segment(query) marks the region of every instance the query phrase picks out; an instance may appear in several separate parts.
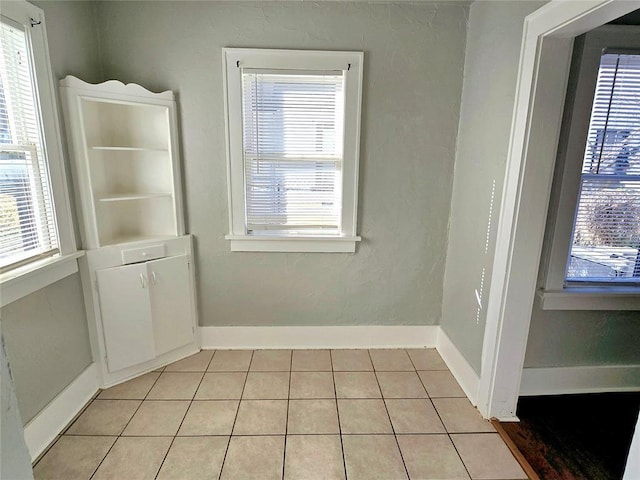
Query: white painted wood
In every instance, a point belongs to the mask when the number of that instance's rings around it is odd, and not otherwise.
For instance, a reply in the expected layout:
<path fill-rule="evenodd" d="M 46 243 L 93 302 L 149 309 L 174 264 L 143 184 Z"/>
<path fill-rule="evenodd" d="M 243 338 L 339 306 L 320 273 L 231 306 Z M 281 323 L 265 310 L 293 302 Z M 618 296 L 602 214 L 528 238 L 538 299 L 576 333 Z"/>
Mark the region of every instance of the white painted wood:
<path fill-rule="evenodd" d="M 520 383 L 545 223 L 545 214 L 548 201 L 563 104 L 564 92 L 571 51 L 571 42 L 574 37 L 638 8 L 636 2 L 615 2 L 611 0 L 595 0 L 582 2 L 551 2 L 529 16 L 525 21 L 514 112 L 503 194 L 500 212 L 483 347 L 478 408 L 485 417 L 507 418 L 515 415 L 515 408 L 520 389 Z"/>
<path fill-rule="evenodd" d="M 536 368 L 524 368 L 520 390 L 520 396 L 527 396 L 569 394 L 635 391 L 640 391 L 640 365 L 614 365 L 610 366 L 590 366 L 568 367 Z"/>
<path fill-rule="evenodd" d="M 39 290 L 49 285 L 77 272 L 78 270 L 77 260 L 84 255 L 84 252 L 77 252 L 70 254 L 49 258 L 20 267 L 4 274 L 0 275 L 0 307 L 4 306 Z"/>
<path fill-rule="evenodd" d="M 32 461 L 36 459 L 94 395 L 99 390 L 97 364 L 93 363 L 61 392 L 25 426 L 24 436 Z"/>
<path fill-rule="evenodd" d="M 203 349 L 273 349 L 284 348 L 293 349 L 358 348 L 412 348 L 435 347 L 440 326 L 431 326 L 312 326 L 250 327 L 200 327 L 201 343 Z"/>
<path fill-rule="evenodd" d="M 436 344 L 436 348 L 447 365 L 449 369 L 461 387 L 472 404 L 477 406 L 479 383 L 479 377 L 471 365 L 466 360 L 462 354 L 441 328 L 439 328 Z"/>
<path fill-rule="evenodd" d="M 226 238 L 231 240 L 231 251 L 355 252 L 357 226 L 357 210 L 362 89 L 364 52 L 223 48 L 223 79 L 227 159 L 230 235 Z M 245 213 L 244 168 L 242 120 L 241 68 L 331 71 L 345 71 L 344 93 L 345 99 L 344 137 L 342 171 L 341 228 L 340 237 L 350 238 L 349 242 L 331 243 L 322 243 L 317 239 L 300 236 L 301 242 L 292 242 L 290 237 L 267 239 L 263 242 L 254 242 L 246 239 Z"/>
<path fill-rule="evenodd" d="M 155 356 L 160 355 L 192 342 L 194 335 L 194 330 L 192 322 L 193 315 L 191 301 L 191 294 L 192 288 L 189 269 L 189 258 L 185 255 L 146 262 L 150 287 L 151 307 L 155 345 Z"/>
<path fill-rule="evenodd" d="M 627 460 L 623 477 L 623 480 L 637 480 L 640 476 L 640 417 L 639 415 L 635 428 Z"/>
<path fill-rule="evenodd" d="M 538 294 L 541 299 L 541 306 L 543 310 L 614 310 L 618 311 L 625 310 L 640 310 L 640 297 L 636 288 L 631 289 L 602 288 L 595 287 L 593 288 L 568 288 L 558 291 L 539 291 Z"/>
<path fill-rule="evenodd" d="M 263 236 L 226 235 L 225 239 L 230 240 L 230 247 L 231 251 L 245 251 L 249 252 L 254 251 L 281 252 L 332 252 L 355 253 L 356 244 L 362 239 L 358 236 L 352 237 L 337 237 L 333 238 L 321 237 L 288 237 L 280 236 L 271 238 Z"/>
<path fill-rule="evenodd" d="M 177 126 L 173 93 L 169 91 L 155 94 L 135 84 L 126 85 L 114 80 L 94 85 L 70 76 L 60 81 L 60 86 L 71 154 L 73 161 L 77 203 L 80 207 L 83 243 L 85 248 L 93 249 L 128 241 L 184 235 Z"/>
<path fill-rule="evenodd" d="M 100 305 L 102 324 L 105 340 L 108 367 L 110 371 L 115 371 L 153 359 L 155 355 L 151 304 L 149 294 L 150 285 L 145 263 L 97 270 L 96 274 Z"/>

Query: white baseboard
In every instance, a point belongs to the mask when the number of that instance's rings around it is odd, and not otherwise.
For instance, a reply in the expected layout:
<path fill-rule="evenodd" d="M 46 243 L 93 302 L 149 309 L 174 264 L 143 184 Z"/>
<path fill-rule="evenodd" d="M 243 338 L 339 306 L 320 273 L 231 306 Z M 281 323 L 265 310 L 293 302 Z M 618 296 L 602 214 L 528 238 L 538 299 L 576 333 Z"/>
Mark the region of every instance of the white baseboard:
<path fill-rule="evenodd" d="M 410 348 L 435 347 L 440 326 L 328 326 L 324 327 L 316 326 L 296 326 L 288 327 L 281 327 L 200 327 L 201 340 L 203 349 L 274 349 L 279 348 L 296 349 L 307 348 L 311 349 L 328 348 L 396 348 L 401 347 Z"/>
<path fill-rule="evenodd" d="M 640 391 L 640 365 L 629 365 L 625 366 L 588 366 L 544 368 L 524 368 L 520 391 L 520 396 L 611 392 Z"/>
<path fill-rule="evenodd" d="M 478 375 L 468 362 L 442 329 L 439 329 L 439 333 L 437 339 L 436 348 L 449 368 L 449 369 L 473 405 L 477 405 L 478 395 L 480 380 Z"/>
<path fill-rule="evenodd" d="M 24 433 L 25 439 L 32 461 L 36 459 L 93 396 L 99 389 L 98 376 L 98 369 L 96 364 L 92 363 L 70 384 L 61 392 L 25 426 Z"/>

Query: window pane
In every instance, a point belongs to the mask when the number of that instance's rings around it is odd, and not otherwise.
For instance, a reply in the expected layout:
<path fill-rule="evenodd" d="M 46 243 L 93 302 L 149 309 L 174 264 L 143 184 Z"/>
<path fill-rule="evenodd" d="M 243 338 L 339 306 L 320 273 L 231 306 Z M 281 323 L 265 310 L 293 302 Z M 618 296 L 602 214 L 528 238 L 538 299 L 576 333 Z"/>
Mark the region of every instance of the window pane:
<path fill-rule="evenodd" d="M 44 154 L 34 90 L 34 83 L 26 34 L 20 27 L 3 21 L 0 25 L 0 252 L 0 269 L 6 269 L 33 258 L 57 253 L 58 245 L 48 175 Z"/>
<path fill-rule="evenodd" d="M 304 74 L 272 73 L 251 71 L 243 73 L 243 136 L 247 233 L 293 233 L 338 234 L 340 227 L 341 172 L 344 111 L 343 78 L 341 74 Z"/>
<path fill-rule="evenodd" d="M 640 245 L 640 55 L 622 54 L 604 54 L 601 60 L 582 169 L 581 190 L 575 220 L 573 237 L 566 278 L 571 281 L 582 280 L 610 282 L 640 282 L 640 259 L 638 253 Z"/>

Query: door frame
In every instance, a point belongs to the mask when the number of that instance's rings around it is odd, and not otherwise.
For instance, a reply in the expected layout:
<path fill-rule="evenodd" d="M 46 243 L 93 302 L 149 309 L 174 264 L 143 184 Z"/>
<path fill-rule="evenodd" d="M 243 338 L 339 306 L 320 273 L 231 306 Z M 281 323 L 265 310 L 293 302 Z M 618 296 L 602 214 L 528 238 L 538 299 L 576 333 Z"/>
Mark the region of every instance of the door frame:
<path fill-rule="evenodd" d="M 525 18 L 509 146 L 487 311 L 478 396 L 478 408 L 484 417 L 505 420 L 514 420 L 519 393 L 543 239 L 552 180 L 574 38 L 638 8 L 638 2 L 615 0 L 591 0 L 587 1 L 552 1 Z"/>

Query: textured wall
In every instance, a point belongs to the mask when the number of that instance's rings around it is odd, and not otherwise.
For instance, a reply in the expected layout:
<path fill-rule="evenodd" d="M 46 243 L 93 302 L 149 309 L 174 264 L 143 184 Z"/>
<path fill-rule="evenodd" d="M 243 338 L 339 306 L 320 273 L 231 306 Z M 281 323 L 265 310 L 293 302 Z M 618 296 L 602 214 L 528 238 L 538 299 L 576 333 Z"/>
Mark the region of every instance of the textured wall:
<path fill-rule="evenodd" d="M 546 2 L 525 2 L 482 1 L 472 3 L 470 11 L 463 89 L 455 168 L 443 299 L 442 328 L 476 371 L 480 371 L 487 302 L 495 245 L 495 239 L 509 140 L 524 18 Z M 482 301 L 482 309 L 477 305 L 476 290 Z"/>
<path fill-rule="evenodd" d="M 84 370 L 92 361 L 85 313 L 79 275 L 75 274 L 4 307 L 0 313 L 7 351 L 15 381 L 17 401 L 25 424 Z M 72 2 L 34 2 L 45 11 L 49 47 L 55 81 L 69 73 L 94 81 L 100 80 L 98 43 L 95 31 L 94 4 L 90 3 Z"/>
<path fill-rule="evenodd" d="M 200 325 L 344 325 L 367 324 L 438 324 L 440 316 L 447 228 L 463 67 L 467 9 L 465 3 L 398 5 L 338 2 L 234 2 L 99 2 L 97 16 L 105 77 L 139 83 L 153 90 L 175 90 L 179 101 L 188 230 L 196 235 Z M 364 239 L 356 254 L 231 253 L 225 237 L 228 227 L 221 47 L 362 50 L 365 54 L 358 230 Z"/>

